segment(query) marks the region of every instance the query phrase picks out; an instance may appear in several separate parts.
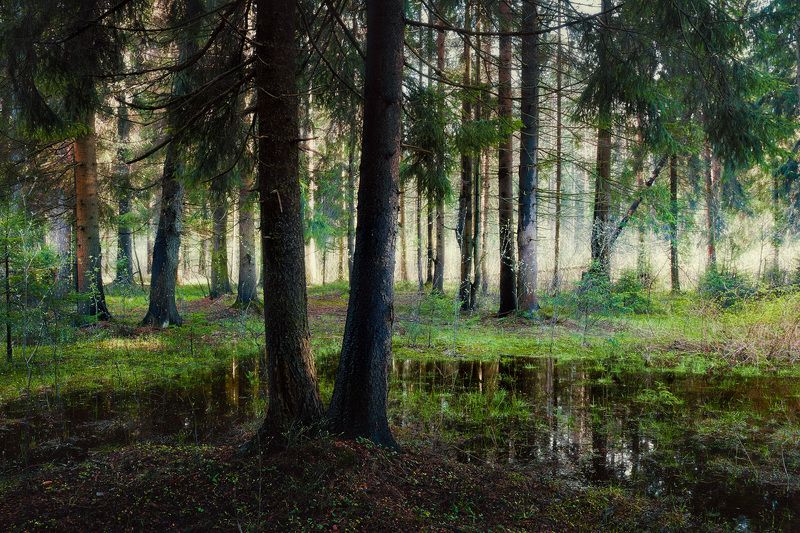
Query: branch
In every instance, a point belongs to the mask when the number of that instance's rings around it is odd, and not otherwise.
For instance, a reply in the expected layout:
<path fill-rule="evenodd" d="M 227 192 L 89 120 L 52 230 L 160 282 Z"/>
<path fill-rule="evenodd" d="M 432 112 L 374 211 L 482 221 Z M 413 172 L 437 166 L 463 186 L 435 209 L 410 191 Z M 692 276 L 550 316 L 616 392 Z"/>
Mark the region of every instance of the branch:
<path fill-rule="evenodd" d="M 630 219 L 635 213 L 643 199 L 643 194 L 645 190 L 651 187 L 657 178 L 667 161 L 668 158 L 665 154 L 657 163 L 650 177 L 639 192 L 639 195 L 630 206 L 625 214 L 611 235 L 608 242 L 608 246 L 611 247 L 627 225 Z"/>

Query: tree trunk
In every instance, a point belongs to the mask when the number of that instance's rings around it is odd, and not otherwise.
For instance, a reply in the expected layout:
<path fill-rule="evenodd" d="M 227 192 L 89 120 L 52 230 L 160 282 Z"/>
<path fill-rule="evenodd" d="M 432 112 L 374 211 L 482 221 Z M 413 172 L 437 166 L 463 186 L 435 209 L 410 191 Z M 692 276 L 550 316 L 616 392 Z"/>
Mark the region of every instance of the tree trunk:
<path fill-rule="evenodd" d="M 537 35 L 524 35 L 522 39 L 522 72 L 521 76 L 522 88 L 521 115 L 522 121 L 519 178 L 519 200 L 517 237 L 518 253 L 518 308 L 523 311 L 532 312 L 538 309 L 536 293 L 538 261 L 537 252 L 538 224 L 538 206 L 537 202 L 538 178 L 538 81 L 539 73 Z M 526 0 L 523 4 L 523 28 L 527 31 L 535 31 L 537 27 L 537 6 L 535 0 Z"/>
<path fill-rule="evenodd" d="M 102 280 L 102 263 L 100 233 L 97 166 L 96 153 L 96 138 L 94 126 L 94 115 L 92 111 L 87 118 L 88 133 L 74 140 L 73 149 L 75 168 L 76 215 L 76 254 L 77 264 L 76 275 L 77 289 L 81 296 L 78 306 L 78 314 L 85 316 L 93 316 L 100 320 L 110 320 L 110 314 L 106 305 Z"/>
<path fill-rule="evenodd" d="M 434 203 L 430 197 L 426 199 L 427 244 L 426 245 L 427 249 L 426 274 L 426 283 L 432 284 L 433 280 L 434 262 Z"/>
<path fill-rule="evenodd" d="M 391 356 L 391 341 L 393 318 L 393 279 L 398 201 L 397 195 L 399 175 L 404 29 L 402 0 L 367 0 L 367 55 L 365 64 L 364 121 L 358 209 L 359 217 L 354 265 L 343 344 L 329 415 L 332 431 L 350 438 L 365 437 L 379 444 L 396 448 L 387 420 L 388 372 Z"/>
<path fill-rule="evenodd" d="M 464 151 L 461 155 L 461 186 L 459 198 L 459 216 L 457 232 L 461 258 L 461 266 L 459 292 L 459 299 L 462 311 L 469 311 L 474 308 L 472 275 L 473 267 L 473 213 L 472 190 L 473 172 L 471 155 Z M 471 74 L 470 41 L 465 38 L 463 52 L 464 73 L 463 78 L 463 85 L 468 86 L 472 83 Z M 462 102 L 462 124 L 465 125 L 472 120 L 472 106 L 468 97 L 463 97 Z M 468 1 L 466 8 L 465 21 L 465 27 L 470 29 L 470 5 Z"/>
<path fill-rule="evenodd" d="M 307 220 L 313 221 L 315 216 L 316 204 L 316 176 L 314 164 L 314 158 L 316 154 L 316 140 L 314 137 L 313 122 L 309 115 L 308 122 L 308 128 L 303 137 L 308 137 L 307 146 L 308 179 L 307 202 L 307 212 L 306 216 Z M 318 248 L 316 240 L 312 234 L 308 240 L 307 246 L 306 278 L 309 285 L 317 284 L 319 279 L 318 258 Z M 309 93 L 308 108 L 307 110 L 310 116 L 311 103 L 312 99 Z"/>
<path fill-rule="evenodd" d="M 706 140 L 705 151 L 705 160 L 706 165 L 705 172 L 706 214 L 706 256 L 708 260 L 707 267 L 711 269 L 717 268 L 717 207 L 716 190 L 720 172 L 719 162 L 711 151 L 711 144 Z"/>
<path fill-rule="evenodd" d="M 671 290 L 674 295 L 680 292 L 678 245 L 678 190 L 677 155 L 672 155 L 670 159 L 670 220 L 669 224 L 670 238 L 670 260 L 671 282 Z"/>
<path fill-rule="evenodd" d="M 611 254 L 609 236 L 611 230 L 609 226 L 611 207 L 611 126 L 611 101 L 602 101 L 599 106 L 598 113 L 597 150 L 594 205 L 591 233 L 591 251 L 592 267 L 598 267 L 606 277 L 610 277 L 611 266 L 610 261 Z M 601 31 L 601 40 L 605 41 L 610 30 L 610 14 L 611 4 L 610 0 L 602 0 Z M 599 49 L 598 65 L 601 70 L 607 68 L 609 59 L 605 50 L 606 44 L 602 42 Z"/>
<path fill-rule="evenodd" d="M 511 170 L 513 163 L 513 138 L 510 133 L 499 143 L 498 158 L 498 172 L 500 259 L 500 280 L 499 284 L 500 298 L 499 315 L 503 316 L 515 311 L 517 306 L 515 273 L 515 256 L 513 244 L 513 184 Z M 498 74 L 499 85 L 498 94 L 498 110 L 499 118 L 508 125 L 512 120 L 512 100 L 511 77 L 513 43 L 511 35 L 503 34 L 500 38 L 499 51 L 500 55 Z M 511 28 L 511 13 L 510 0 L 500 0 L 500 24 L 501 32 L 508 32 Z"/>
<path fill-rule="evenodd" d="M 603 125 L 598 128 L 597 137 L 597 155 L 593 222 L 591 230 L 591 256 L 593 264 L 597 265 L 606 276 L 610 278 L 610 253 L 608 236 L 610 219 L 611 199 L 610 165 L 611 153 L 611 131 L 608 126 Z"/>
<path fill-rule="evenodd" d="M 422 211 L 422 194 L 418 187 L 416 199 L 415 219 L 416 225 L 416 251 L 417 267 L 418 287 L 418 291 L 422 292 L 424 288 L 423 259 L 423 255 L 422 248 L 423 244 L 422 235 L 422 219 L 421 215 Z"/>
<path fill-rule="evenodd" d="M 118 214 L 118 240 L 116 274 L 115 283 L 124 286 L 130 286 L 134 284 L 133 275 L 132 252 L 132 230 L 128 218 L 131 210 L 130 206 L 131 202 L 130 171 L 124 160 L 124 147 L 129 140 L 130 123 L 128 119 L 127 107 L 123 100 L 118 109 L 118 138 L 123 146 L 117 154 Z"/>
<path fill-rule="evenodd" d="M 223 191 L 212 191 L 211 198 L 213 206 L 212 213 L 212 240 L 211 263 L 211 277 L 210 298 L 217 298 L 225 294 L 230 294 L 232 290 L 228 274 L 227 235 L 228 203 L 227 193 Z"/>
<path fill-rule="evenodd" d="M 248 174 L 239 191 L 238 206 L 239 252 L 238 280 L 236 305 L 245 307 L 257 300 L 257 281 L 255 243 L 255 220 L 254 197 L 252 189 L 254 185 L 251 177 Z"/>
<path fill-rule="evenodd" d="M 352 274 L 354 249 L 355 243 L 355 212 L 356 208 L 355 203 L 355 176 L 354 163 L 356 136 L 356 128 L 354 124 L 350 124 L 350 134 L 348 150 L 348 169 L 347 192 L 347 205 L 348 209 L 347 230 L 348 276 L 349 278 Z"/>
<path fill-rule="evenodd" d="M 563 143 L 562 104 L 563 81 L 562 40 L 560 29 L 557 33 L 556 54 L 556 91 L 555 95 L 556 105 L 556 146 L 555 189 L 554 236 L 554 254 L 552 288 L 554 292 L 559 292 L 561 283 L 560 277 L 560 249 L 562 205 L 561 197 L 563 164 L 562 159 L 563 155 L 562 148 Z M 562 0 L 558 0 L 558 8 L 557 25 L 562 24 Z"/>
<path fill-rule="evenodd" d="M 182 320 L 178 313 L 175 300 L 181 236 L 184 189 L 178 175 L 177 148 L 171 143 L 166 149 L 161 185 L 161 211 L 158 218 L 158 226 L 152 254 L 152 271 L 150 285 L 150 297 L 148 311 L 142 322 L 143 325 L 163 328 L 172 325 L 180 325 Z"/>
<path fill-rule="evenodd" d="M 401 249 L 400 268 L 400 277 L 401 281 L 408 281 L 407 256 L 406 224 L 405 205 L 405 195 L 401 191 L 399 199 L 399 205 L 400 215 L 399 228 Z"/>
<path fill-rule="evenodd" d="M 489 219 L 488 215 L 488 211 L 490 191 L 489 168 L 489 152 L 485 151 L 483 158 L 483 174 L 482 189 L 483 201 L 482 199 L 483 208 L 481 214 L 481 248 L 480 263 L 481 279 L 480 290 L 482 295 L 488 294 L 488 271 L 486 258 L 488 234 L 487 228 Z"/>
<path fill-rule="evenodd" d="M 434 270 L 432 284 L 432 292 L 440 294 L 444 294 L 443 281 L 444 283 L 445 257 L 445 237 L 444 214 L 444 198 L 437 198 L 435 204 L 435 237 L 436 243 L 434 265 Z M 440 78 L 444 69 L 445 55 L 445 35 L 444 31 L 438 31 L 436 43 L 437 57 L 437 71 Z M 442 80 L 438 80 L 438 90 L 443 93 L 444 90 Z"/>
<path fill-rule="evenodd" d="M 69 204 L 64 190 L 59 187 L 56 192 L 57 196 L 55 210 L 51 223 L 50 240 L 56 251 L 59 261 L 59 267 L 56 274 L 56 281 L 55 293 L 60 298 L 64 297 L 73 289 L 72 278 L 73 270 L 72 241 L 73 237 L 71 215 L 75 211 Z"/>
<path fill-rule="evenodd" d="M 484 178 L 482 174 L 482 151 L 480 150 L 472 157 L 473 167 L 472 193 L 473 213 L 472 257 L 473 279 L 470 296 L 473 309 L 477 304 L 477 293 L 482 281 L 481 260 L 481 227 L 482 218 L 481 201 L 482 182 Z M 476 120 L 485 119 L 483 102 L 486 95 L 482 89 L 476 102 L 474 115 Z M 483 82 L 481 74 L 481 53 L 475 53 L 474 86 L 480 86 Z M 476 36 L 475 50 L 483 51 L 481 36 Z M 482 29 L 482 22 L 478 16 L 477 25 L 478 30 Z"/>
<path fill-rule="evenodd" d="M 311 348 L 308 324 L 304 240 L 299 169 L 299 147 L 297 141 L 299 135 L 296 75 L 297 44 L 296 40 L 297 0 L 256 0 L 256 69 L 260 205 L 264 278 L 264 314 L 266 334 L 268 393 L 268 406 L 264 421 L 259 432 L 260 436 L 278 437 L 287 429 L 297 424 L 312 425 L 320 421 L 323 412 Z"/>

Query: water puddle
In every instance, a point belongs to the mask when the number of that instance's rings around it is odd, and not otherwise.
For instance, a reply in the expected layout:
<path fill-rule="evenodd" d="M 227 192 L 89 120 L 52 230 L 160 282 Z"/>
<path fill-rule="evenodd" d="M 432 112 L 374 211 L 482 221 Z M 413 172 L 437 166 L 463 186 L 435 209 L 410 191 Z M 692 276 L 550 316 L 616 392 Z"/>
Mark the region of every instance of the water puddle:
<path fill-rule="evenodd" d="M 607 372 L 581 364 L 559 364 L 551 359 L 512 358 L 486 362 L 458 360 L 436 361 L 395 360 L 392 366 L 390 417 L 406 438 L 436 439 L 434 446 L 462 461 L 534 465 L 537 472 L 598 484 L 619 483 L 651 496 L 682 499 L 696 512 L 706 514 L 740 530 L 800 526 L 800 380 L 789 378 L 748 378 L 724 376 L 693 376 L 665 373 L 628 374 Z M 0 409 L 0 471 L 8 472 L 33 463 L 84 456 L 89 448 L 140 441 L 225 442 L 242 423 L 256 420 L 263 409 L 263 387 L 259 385 L 257 361 L 237 363 L 195 376 L 189 385 L 151 388 L 135 393 L 104 391 L 18 401 Z M 329 390 L 334 368 L 321 368 L 322 389 Z"/>

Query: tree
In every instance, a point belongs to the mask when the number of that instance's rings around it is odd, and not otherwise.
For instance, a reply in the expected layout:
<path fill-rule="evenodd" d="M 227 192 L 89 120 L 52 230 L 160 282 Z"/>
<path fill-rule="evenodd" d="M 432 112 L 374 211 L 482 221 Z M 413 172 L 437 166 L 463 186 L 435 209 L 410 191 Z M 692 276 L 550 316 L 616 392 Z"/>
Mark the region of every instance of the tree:
<path fill-rule="evenodd" d="M 254 184 L 252 178 L 249 173 L 242 183 L 239 191 L 238 204 L 239 253 L 237 296 L 235 305 L 245 308 L 257 300 L 257 286 L 258 278 L 256 270 L 255 231 L 255 212 L 253 188 Z"/>
<path fill-rule="evenodd" d="M 294 426 L 313 426 L 319 422 L 323 413 L 311 348 L 307 312 L 304 242 L 299 167 L 299 122 L 296 65 L 298 50 L 295 33 L 298 13 L 297 0 L 256 0 L 255 72 L 258 143 L 258 173 L 262 250 L 264 269 L 264 315 L 266 334 L 268 394 L 268 408 L 258 435 L 272 441 Z"/>
<path fill-rule="evenodd" d="M 332 431 L 349 438 L 364 437 L 382 445 L 397 447 L 389 428 L 386 410 L 388 397 L 388 371 L 391 354 L 394 288 L 393 284 L 398 206 L 399 164 L 400 158 L 404 20 L 402 0 L 367 0 L 367 46 L 365 67 L 364 110 L 356 243 L 344 337 L 332 400 L 328 414 Z"/>
<path fill-rule="evenodd" d="M 212 237 L 210 298 L 217 298 L 225 294 L 230 294 L 232 290 L 228 274 L 227 234 L 228 230 L 229 205 L 228 196 L 228 186 L 222 175 L 212 182 L 211 194 L 212 212 Z"/>
<path fill-rule="evenodd" d="M 500 279 L 499 284 L 500 296 L 499 315 L 503 316 L 515 312 L 517 305 L 515 270 L 515 257 L 513 245 L 513 183 L 511 173 L 513 152 L 512 147 L 513 138 L 510 130 L 501 141 L 499 148 L 498 178 L 499 192 L 500 269 Z M 501 121 L 512 122 L 511 70 L 512 66 L 512 38 L 508 33 L 511 28 L 511 7 L 508 0 L 501 0 L 499 4 L 501 33 L 499 46 L 498 89 L 498 114 Z"/>
<path fill-rule="evenodd" d="M 118 237 L 115 284 L 128 287 L 133 286 L 132 241 L 133 230 L 130 219 L 131 215 L 132 190 L 130 180 L 130 169 L 125 163 L 126 145 L 129 141 L 131 124 L 128 116 L 126 103 L 122 100 L 118 107 L 117 114 L 118 118 L 117 129 L 118 139 L 121 145 L 117 154 L 116 186 L 118 203 L 118 228 L 117 233 Z"/>
<path fill-rule="evenodd" d="M 670 255 L 671 290 L 674 295 L 680 292 L 679 262 L 678 251 L 678 219 L 679 215 L 678 198 L 678 160 L 676 155 L 671 155 L 669 164 L 670 170 L 670 194 L 669 233 Z"/>
<path fill-rule="evenodd" d="M 537 252 L 538 228 L 538 148 L 539 106 L 538 102 L 539 66 L 538 35 L 531 33 L 538 28 L 538 9 L 536 0 L 524 0 L 522 26 L 528 34 L 522 36 L 522 96 L 521 107 L 522 121 L 519 178 L 519 200 L 517 237 L 518 251 L 518 308 L 523 311 L 530 312 L 537 310 L 538 306 L 536 294 L 538 261 Z"/>

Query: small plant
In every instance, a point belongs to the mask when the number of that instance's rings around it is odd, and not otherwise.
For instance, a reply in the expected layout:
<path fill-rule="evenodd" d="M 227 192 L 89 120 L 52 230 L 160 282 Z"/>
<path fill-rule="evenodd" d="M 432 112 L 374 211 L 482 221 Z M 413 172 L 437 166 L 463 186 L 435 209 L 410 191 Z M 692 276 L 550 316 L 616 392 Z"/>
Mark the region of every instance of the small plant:
<path fill-rule="evenodd" d="M 627 312 L 637 314 L 644 314 L 652 311 L 652 301 L 650 295 L 650 287 L 652 284 L 652 278 L 645 273 L 641 273 L 636 270 L 626 270 L 621 273 L 619 279 L 612 285 L 612 303 L 614 308 L 622 312 Z"/>
<path fill-rule="evenodd" d="M 733 306 L 742 301 L 753 298 L 757 291 L 756 286 L 752 279 L 748 276 L 734 271 L 718 270 L 712 267 L 701 277 L 698 287 L 698 291 L 701 297 L 714 302 L 724 308 L 728 308 Z"/>

